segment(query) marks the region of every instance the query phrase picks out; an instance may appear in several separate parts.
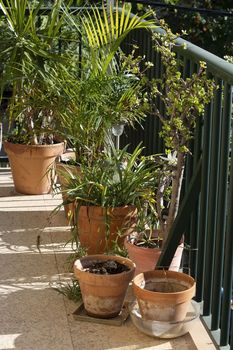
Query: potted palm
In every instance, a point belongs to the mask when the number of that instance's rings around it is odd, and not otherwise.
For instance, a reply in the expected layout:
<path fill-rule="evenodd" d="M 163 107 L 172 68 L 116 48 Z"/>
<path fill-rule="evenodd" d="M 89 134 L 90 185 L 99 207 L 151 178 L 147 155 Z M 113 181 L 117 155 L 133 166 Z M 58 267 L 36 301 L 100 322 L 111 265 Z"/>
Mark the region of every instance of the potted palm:
<path fill-rule="evenodd" d="M 101 11 L 96 7 L 92 7 L 90 12 L 82 14 L 82 23 L 84 31 L 82 35 L 84 39 L 85 48 L 83 52 L 81 64 L 82 68 L 77 79 L 73 79 L 73 83 L 65 84 L 66 92 L 76 104 L 75 108 L 67 108 L 61 119 L 61 127 L 68 144 L 74 152 L 74 160 L 65 159 L 65 164 L 57 163 L 57 172 L 63 189 L 67 186 L 66 176 L 79 173 L 79 165 L 83 158 L 91 165 L 98 157 L 111 133 L 112 128 L 128 124 L 133 125 L 145 118 L 148 107 L 147 98 L 145 90 L 145 72 L 147 65 L 143 72 L 140 67 L 142 62 L 142 57 L 135 57 L 135 48 L 127 57 L 120 49 L 120 45 L 128 33 L 134 30 L 142 28 L 151 28 L 155 25 L 153 20 L 148 20 L 149 12 L 140 17 L 132 16 L 124 4 L 120 15 L 118 7 L 109 9 L 109 16 L 104 6 Z M 69 219 L 72 212 L 72 205 L 65 205 L 65 212 Z M 63 198 L 67 199 L 67 192 L 63 190 Z M 110 15 L 111 21 L 107 20 Z M 120 28 L 116 32 L 115 28 Z"/>
<path fill-rule="evenodd" d="M 82 35 L 84 48 L 81 59 L 80 66 L 82 67 L 73 83 L 65 87 L 67 93 L 77 102 L 75 110 L 68 108 L 61 121 L 63 130 L 65 130 L 65 135 L 75 152 L 77 164 L 83 155 L 88 155 L 91 163 L 98 155 L 112 127 L 119 124 L 128 124 L 133 125 L 145 118 L 147 106 L 146 100 L 144 74 L 140 68 L 142 61 L 142 57 L 135 57 L 135 48 L 130 55 L 124 55 L 120 48 L 121 43 L 130 32 L 139 29 L 149 29 L 155 27 L 154 20 L 148 18 L 152 15 L 150 11 L 141 16 L 133 15 L 124 3 L 121 12 L 116 4 L 114 9 L 111 5 L 108 11 L 104 6 L 100 9 L 94 6 L 88 11 L 82 12 L 81 22 L 82 26 Z M 80 23 L 72 22 L 78 33 L 80 31 Z"/>
<path fill-rule="evenodd" d="M 54 133 L 63 109 L 64 101 L 63 94 L 58 90 L 56 82 L 66 69 L 65 64 L 72 61 L 68 54 L 58 52 L 58 39 L 62 42 L 67 36 L 68 31 L 63 31 L 63 38 L 59 30 L 64 24 L 65 15 L 61 13 L 62 1 L 55 1 L 46 17 L 43 11 L 42 2 L 23 0 L 0 1 L 0 8 L 3 14 L 1 18 L 1 69 L 0 73 L 1 81 L 1 95 L 3 99 L 5 89 L 11 91 L 8 99 L 6 113 L 11 129 L 11 133 L 4 144 L 5 150 L 9 158 L 15 184 L 16 191 L 28 194 L 37 194 L 50 192 L 51 186 L 50 173 L 47 168 L 52 168 L 55 158 L 63 152 L 64 145 Z M 33 162 L 32 165 L 28 164 L 28 160 Z"/>
<path fill-rule="evenodd" d="M 65 191 L 68 196 L 68 201 L 63 204 L 74 203 L 75 208 L 73 233 L 76 243 L 86 249 L 88 254 L 97 254 L 111 251 L 111 250 L 116 239 L 121 246 L 123 243 L 124 237 L 134 230 L 138 213 L 142 210 L 144 211 L 145 205 L 149 205 L 153 206 L 155 182 L 154 179 L 154 162 L 141 155 L 142 149 L 139 145 L 132 154 L 128 154 L 127 149 L 117 150 L 109 141 L 111 147 L 106 147 L 92 165 L 87 162 L 83 161 L 80 166 L 81 170 L 81 176 L 71 176 L 67 177 L 67 186 Z"/>

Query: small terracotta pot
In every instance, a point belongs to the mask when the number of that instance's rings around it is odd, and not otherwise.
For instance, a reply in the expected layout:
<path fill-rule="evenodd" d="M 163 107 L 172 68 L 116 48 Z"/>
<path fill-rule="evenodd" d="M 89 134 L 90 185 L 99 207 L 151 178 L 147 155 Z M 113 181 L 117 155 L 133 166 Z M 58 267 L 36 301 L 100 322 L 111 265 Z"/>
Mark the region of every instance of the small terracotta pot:
<path fill-rule="evenodd" d="M 181 322 L 185 317 L 187 312 L 192 298 L 194 297 L 196 285 L 195 280 L 189 275 L 179 272 L 164 270 L 154 270 L 142 273 L 136 276 L 133 280 L 133 291 L 136 297 L 142 317 L 146 320 L 150 320 L 172 322 Z"/>
<path fill-rule="evenodd" d="M 151 270 L 154 270 L 158 260 L 161 254 L 161 248 L 150 248 L 137 245 L 134 244 L 132 240 L 131 242 L 127 236 L 124 242 L 124 245 L 127 250 L 129 258 L 135 263 L 136 267 L 135 271 L 135 275 L 136 275 L 143 272 Z M 178 246 L 170 266 L 169 269 L 170 270 L 174 271 L 178 271 L 180 266 L 181 261 L 183 252 L 183 243 Z"/>
<path fill-rule="evenodd" d="M 79 282 L 80 286 L 85 309 L 90 316 L 101 318 L 111 318 L 117 316 L 121 311 L 129 283 L 133 277 L 135 268 L 135 264 L 131 261 L 129 259 L 118 256 L 98 255 L 90 255 L 75 261 L 74 266 L 74 272 Z M 114 260 L 129 267 L 129 270 L 118 274 L 100 275 L 84 271 L 95 261 L 106 261 L 109 260 Z"/>
<path fill-rule="evenodd" d="M 108 208 L 93 206 L 81 206 L 77 215 L 78 237 L 82 247 L 86 248 L 88 254 L 100 254 L 108 251 L 113 247 L 113 242 L 117 239 L 117 243 L 122 247 L 124 243 L 124 237 L 129 234 L 134 230 L 136 220 L 137 210 L 135 206 L 131 206 Z M 121 233 L 122 237 L 120 239 L 117 233 Z"/>
<path fill-rule="evenodd" d="M 45 194 L 51 191 L 52 182 L 54 179 L 54 172 L 53 170 L 56 158 L 64 152 L 64 142 L 48 145 L 27 145 L 10 143 L 6 141 L 4 144 L 4 149 L 8 156 L 11 168 L 14 183 L 16 192 L 24 194 Z"/>

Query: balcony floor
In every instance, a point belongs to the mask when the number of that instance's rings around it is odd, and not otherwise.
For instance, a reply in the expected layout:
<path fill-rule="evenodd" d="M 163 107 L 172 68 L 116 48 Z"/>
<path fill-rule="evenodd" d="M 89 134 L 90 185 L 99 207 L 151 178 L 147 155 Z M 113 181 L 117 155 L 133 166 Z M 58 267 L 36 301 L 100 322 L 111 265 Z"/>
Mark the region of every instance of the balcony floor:
<path fill-rule="evenodd" d="M 78 308 L 76 304 L 56 292 L 53 288 L 58 286 L 60 282 L 70 280 L 71 274 L 67 272 L 66 259 L 70 252 L 70 247 L 64 247 L 64 243 L 69 239 L 69 230 L 62 210 L 53 218 L 49 217 L 51 210 L 61 201 L 59 197 L 53 197 L 49 195 L 33 196 L 19 195 L 15 193 L 9 168 L 0 168 L 0 262 L 1 266 L 0 277 L 0 350 L 8 350 L 12 349 L 23 350 L 132 350 L 140 349 L 158 350 L 211 350 L 215 348 L 200 321 L 196 322 L 191 332 L 182 337 L 171 340 L 159 340 L 140 333 L 133 325 L 129 319 L 121 326 L 104 325 L 74 320 L 72 313 Z M 40 239 L 40 253 L 37 246 L 38 235 Z"/>

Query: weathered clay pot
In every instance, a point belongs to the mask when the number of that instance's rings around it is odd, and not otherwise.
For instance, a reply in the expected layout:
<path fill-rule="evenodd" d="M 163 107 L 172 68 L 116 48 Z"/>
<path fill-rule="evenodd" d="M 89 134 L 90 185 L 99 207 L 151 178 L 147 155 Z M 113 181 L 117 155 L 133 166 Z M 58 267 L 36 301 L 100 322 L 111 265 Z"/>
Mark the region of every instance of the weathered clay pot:
<path fill-rule="evenodd" d="M 90 316 L 101 318 L 111 318 L 117 316 L 121 311 L 129 283 L 133 277 L 135 268 L 134 263 L 128 259 L 119 256 L 97 255 L 90 255 L 75 261 L 74 266 L 74 272 L 79 282 L 80 286 L 85 309 Z M 96 274 L 85 271 L 94 261 L 106 261 L 108 260 L 114 260 L 129 267 L 129 270 L 117 274 L 105 275 Z"/>
<path fill-rule="evenodd" d="M 137 210 L 134 206 L 117 207 L 113 208 L 108 208 L 93 206 L 81 206 L 78 213 L 77 217 L 78 237 L 82 247 L 86 248 L 88 254 L 99 254 L 108 251 L 112 248 L 114 242 L 118 237 L 118 233 L 121 233 L 122 237 L 117 240 L 119 245 L 123 247 L 124 237 L 132 232 L 135 226 Z"/>
<path fill-rule="evenodd" d="M 164 270 L 155 270 L 142 273 L 133 278 L 133 291 L 136 297 L 142 317 L 147 320 L 174 322 L 182 321 L 185 317 L 189 307 L 191 299 L 194 297 L 196 285 L 195 280 L 189 275 L 179 272 Z"/>
<path fill-rule="evenodd" d="M 161 254 L 161 248 L 150 248 L 137 245 L 133 244 L 133 241 L 129 240 L 129 237 L 126 237 L 124 244 L 124 245 L 127 250 L 129 258 L 135 263 L 136 267 L 135 271 L 135 275 L 136 275 L 143 272 L 151 270 L 155 270 L 154 269 Z M 178 246 L 170 266 L 169 270 L 176 271 L 178 271 L 180 266 L 181 261 L 183 252 L 183 243 Z"/>
<path fill-rule="evenodd" d="M 50 192 L 54 175 L 54 171 L 52 171 L 54 167 L 56 157 L 62 154 L 64 150 L 64 142 L 50 145 L 30 145 L 16 144 L 8 142 L 4 142 L 4 149 L 8 156 L 11 168 L 14 183 L 16 192 L 24 194 L 45 194 Z"/>

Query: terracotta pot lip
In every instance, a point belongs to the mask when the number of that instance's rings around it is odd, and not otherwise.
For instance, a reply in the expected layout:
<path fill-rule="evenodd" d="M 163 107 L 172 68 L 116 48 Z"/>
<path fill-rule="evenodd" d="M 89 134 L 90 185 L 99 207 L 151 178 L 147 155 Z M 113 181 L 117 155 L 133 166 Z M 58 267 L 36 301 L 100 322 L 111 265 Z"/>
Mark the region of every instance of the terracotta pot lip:
<path fill-rule="evenodd" d="M 129 244 L 130 245 L 138 248 L 139 249 L 155 249 L 155 250 L 157 249 L 161 251 L 162 251 L 162 248 L 154 247 L 146 247 L 140 246 L 136 244 L 132 243 L 133 238 L 133 236 L 131 241 L 129 236 L 126 236 L 125 239 L 125 244 Z M 181 247 L 179 248 L 183 248 L 183 242 L 181 242 L 177 247 L 177 248 Z"/>
<path fill-rule="evenodd" d="M 6 140 L 2 143 L 6 145 L 8 145 L 6 144 L 13 145 L 20 147 L 37 148 L 54 147 L 62 145 L 64 145 L 64 142 L 60 142 L 52 144 L 47 144 L 39 145 L 41 144 L 36 145 L 24 144 L 18 143 L 14 143 Z"/>
<path fill-rule="evenodd" d="M 131 246 L 135 247 L 135 249 L 138 249 L 143 251 L 144 249 L 144 251 L 147 250 L 154 250 L 161 251 L 162 249 L 158 247 L 146 247 L 140 246 L 136 244 L 135 244 L 127 238 L 126 236 L 125 241 L 126 246 L 127 244 Z"/>
<path fill-rule="evenodd" d="M 119 256 L 111 255 L 99 254 L 96 254 L 92 255 L 88 255 L 76 260 L 74 263 L 74 269 L 80 273 L 83 274 L 89 274 L 96 277 L 97 276 L 101 278 L 118 278 L 118 276 L 128 274 L 132 272 L 135 268 L 136 266 L 134 262 L 127 258 Z M 84 271 L 77 266 L 78 263 L 82 261 L 83 260 L 101 260 L 99 261 L 113 260 L 117 261 L 129 267 L 129 269 L 130 270 L 115 274 L 102 275 L 90 273 L 86 271 Z M 124 264 L 124 262 L 125 261 L 128 263 Z"/>
<path fill-rule="evenodd" d="M 127 205 L 114 207 L 110 206 L 108 207 L 96 205 L 81 205 L 80 208 L 82 207 L 87 208 L 94 208 L 109 209 L 114 209 L 129 208 L 136 209 L 136 206 L 134 205 Z"/>
<path fill-rule="evenodd" d="M 137 282 L 136 281 L 141 279 L 142 275 L 146 274 L 146 273 L 155 271 L 157 272 L 162 270 L 155 270 L 151 271 L 147 271 L 139 274 L 133 278 L 132 283 L 133 283 L 133 287 L 144 291 L 149 295 L 156 295 L 154 294 L 161 295 L 181 295 L 188 292 L 193 289 L 195 290 L 196 284 L 196 282 L 194 278 L 193 277 L 181 272 L 166 270 L 166 274 L 169 275 L 168 278 L 173 279 L 175 279 L 177 275 L 177 277 L 182 275 L 183 276 L 185 275 L 189 281 L 190 282 L 186 281 L 188 283 L 190 283 L 190 287 L 189 287 L 183 291 L 173 292 L 159 292 L 147 290 L 144 288 L 139 286 Z M 185 282 L 185 280 L 186 279 L 181 279 L 181 281 Z"/>

